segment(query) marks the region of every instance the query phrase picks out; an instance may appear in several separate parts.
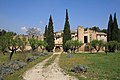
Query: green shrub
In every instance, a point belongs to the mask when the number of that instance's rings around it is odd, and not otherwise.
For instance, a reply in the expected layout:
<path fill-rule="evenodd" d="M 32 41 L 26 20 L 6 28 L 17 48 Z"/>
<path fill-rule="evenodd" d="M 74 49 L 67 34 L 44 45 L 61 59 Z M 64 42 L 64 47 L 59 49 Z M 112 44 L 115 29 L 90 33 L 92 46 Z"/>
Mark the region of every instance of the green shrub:
<path fill-rule="evenodd" d="M 77 65 L 76 65 L 70 70 L 73 72 L 78 73 L 83 72 L 87 72 L 87 67 L 83 65 L 79 64 Z"/>
<path fill-rule="evenodd" d="M 114 51 L 118 49 L 117 48 L 118 42 L 116 41 L 109 41 L 108 44 L 108 48 L 109 52 L 116 52 Z"/>

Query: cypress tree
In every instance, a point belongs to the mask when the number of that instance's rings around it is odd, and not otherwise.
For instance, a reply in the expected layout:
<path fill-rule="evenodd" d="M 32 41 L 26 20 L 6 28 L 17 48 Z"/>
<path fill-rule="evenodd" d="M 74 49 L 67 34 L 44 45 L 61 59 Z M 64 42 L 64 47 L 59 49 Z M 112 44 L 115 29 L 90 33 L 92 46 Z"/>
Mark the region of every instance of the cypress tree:
<path fill-rule="evenodd" d="M 52 16 L 50 15 L 48 26 L 47 33 L 48 34 L 47 37 L 47 42 L 48 44 L 47 49 L 49 52 L 53 50 L 54 46 L 54 34 L 53 25 Z"/>
<path fill-rule="evenodd" d="M 111 41 L 112 37 L 112 30 L 113 24 L 112 15 L 110 14 L 108 25 L 107 34 L 107 40 L 108 42 Z"/>
<path fill-rule="evenodd" d="M 116 13 L 114 13 L 114 21 L 112 31 L 112 40 L 119 41 L 118 35 L 119 37 L 118 33 L 119 35 L 118 23 L 117 25 Z"/>
<path fill-rule="evenodd" d="M 47 24 L 45 27 L 44 39 L 47 43 Z"/>
<path fill-rule="evenodd" d="M 66 18 L 64 27 L 63 34 L 63 47 L 64 51 L 65 51 L 69 50 L 65 47 L 65 43 L 69 40 L 71 40 L 71 34 L 69 21 L 68 14 L 68 10 L 66 8 Z"/>

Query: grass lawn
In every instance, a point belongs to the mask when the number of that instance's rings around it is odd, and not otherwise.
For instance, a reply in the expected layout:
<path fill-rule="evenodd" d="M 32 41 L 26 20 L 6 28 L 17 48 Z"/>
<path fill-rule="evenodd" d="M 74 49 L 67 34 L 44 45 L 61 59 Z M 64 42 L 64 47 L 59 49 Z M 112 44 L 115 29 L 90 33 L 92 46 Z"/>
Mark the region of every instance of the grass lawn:
<path fill-rule="evenodd" d="M 77 77 L 81 80 L 81 79 L 84 80 L 91 80 L 95 79 L 100 80 L 120 80 L 120 52 L 118 53 L 108 53 L 108 55 L 107 55 L 104 53 L 95 54 L 85 53 L 76 54 L 72 54 L 72 58 L 67 58 L 68 55 L 66 54 L 61 54 L 60 60 L 59 63 L 61 68 L 64 68 L 62 69 L 66 71 L 65 72 L 71 75 L 73 75 Z M 73 66 L 78 65 L 76 64 L 81 64 L 87 66 L 88 68 L 87 72 L 85 73 L 75 73 L 70 71 Z"/>
<path fill-rule="evenodd" d="M 26 58 L 27 57 L 29 57 L 33 55 L 29 53 L 24 54 L 16 52 L 16 53 L 13 54 L 12 59 L 13 60 L 19 60 L 17 59 L 22 60 L 24 61 Z M 0 54 L 0 64 L 5 63 L 9 62 L 8 61 L 9 52 L 8 54 L 7 52 L 4 56 L 1 52 Z"/>
<path fill-rule="evenodd" d="M 27 64 L 28 65 L 19 70 L 15 71 L 15 73 L 11 74 L 12 75 L 5 76 L 4 80 L 22 80 L 22 76 L 24 73 L 26 71 L 31 68 L 38 63 L 44 60 L 52 55 L 52 53 L 45 56 L 42 56 L 37 59 L 36 60 L 31 62 Z M 25 60 L 27 56 L 28 57 L 32 56 L 32 54 L 30 53 L 24 54 L 18 53 L 14 53 L 16 54 L 13 54 L 12 60 L 18 60 L 16 59 Z M 8 59 L 8 54 L 5 55 L 1 54 L 0 55 L 0 64 L 5 63 L 7 63 Z"/>

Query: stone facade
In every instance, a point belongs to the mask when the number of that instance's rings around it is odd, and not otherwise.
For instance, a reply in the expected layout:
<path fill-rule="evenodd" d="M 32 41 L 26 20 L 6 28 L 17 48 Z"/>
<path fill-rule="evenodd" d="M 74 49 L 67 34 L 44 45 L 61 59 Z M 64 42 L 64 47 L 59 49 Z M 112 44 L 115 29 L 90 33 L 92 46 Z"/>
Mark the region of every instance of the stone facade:
<path fill-rule="evenodd" d="M 84 27 L 80 26 L 78 26 L 77 31 L 71 31 L 71 36 L 73 40 L 78 40 L 83 42 L 81 43 L 84 43 L 79 49 L 78 51 L 81 52 L 89 51 L 89 47 L 86 45 L 89 43 L 93 40 L 97 40 L 96 39 L 105 41 L 106 43 L 107 39 L 107 34 L 102 32 L 96 32 L 92 30 L 86 29 L 88 30 L 84 30 Z M 61 32 L 55 32 L 55 46 L 53 51 L 55 52 L 56 51 L 63 51 L 62 44 L 63 44 L 62 40 L 63 42 L 63 36 L 62 38 L 63 31 L 59 31 Z"/>

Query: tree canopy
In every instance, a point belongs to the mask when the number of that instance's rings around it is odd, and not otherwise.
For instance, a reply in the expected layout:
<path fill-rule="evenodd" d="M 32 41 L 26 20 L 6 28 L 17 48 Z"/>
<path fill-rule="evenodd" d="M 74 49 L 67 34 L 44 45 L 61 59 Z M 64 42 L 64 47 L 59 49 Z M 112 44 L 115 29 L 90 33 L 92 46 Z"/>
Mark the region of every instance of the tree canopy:
<path fill-rule="evenodd" d="M 65 43 L 65 47 L 69 50 L 73 51 L 74 54 L 75 52 L 75 50 L 82 46 L 83 43 L 81 41 L 75 40 L 69 40 Z"/>
<path fill-rule="evenodd" d="M 104 42 L 101 40 L 94 40 L 90 42 L 90 45 L 96 50 L 97 54 L 99 51 L 104 45 L 103 46 Z"/>

